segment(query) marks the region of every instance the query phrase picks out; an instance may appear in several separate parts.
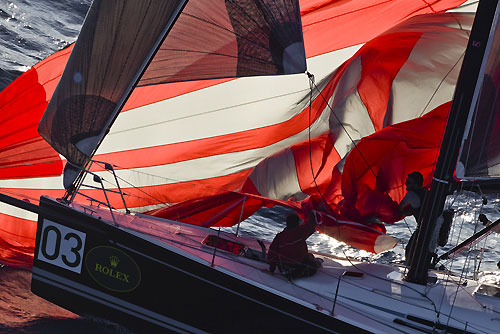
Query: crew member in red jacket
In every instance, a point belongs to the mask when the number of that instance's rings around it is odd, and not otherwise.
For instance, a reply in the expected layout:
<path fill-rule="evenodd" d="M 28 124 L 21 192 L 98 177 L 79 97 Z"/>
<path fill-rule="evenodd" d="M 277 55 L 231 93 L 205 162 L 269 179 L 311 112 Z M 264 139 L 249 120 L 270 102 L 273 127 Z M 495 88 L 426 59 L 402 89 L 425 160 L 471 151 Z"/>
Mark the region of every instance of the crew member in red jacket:
<path fill-rule="evenodd" d="M 308 252 L 306 239 L 314 233 L 316 224 L 316 219 L 312 211 L 304 224 L 299 225 L 300 220 L 298 214 L 290 214 L 286 219 L 286 226 L 284 230 L 276 235 L 270 246 L 268 254 L 268 262 L 270 266 L 269 270 L 273 273 L 277 266 L 281 273 L 290 280 L 300 277 L 310 276 L 314 274 L 321 264 L 321 261 Z"/>

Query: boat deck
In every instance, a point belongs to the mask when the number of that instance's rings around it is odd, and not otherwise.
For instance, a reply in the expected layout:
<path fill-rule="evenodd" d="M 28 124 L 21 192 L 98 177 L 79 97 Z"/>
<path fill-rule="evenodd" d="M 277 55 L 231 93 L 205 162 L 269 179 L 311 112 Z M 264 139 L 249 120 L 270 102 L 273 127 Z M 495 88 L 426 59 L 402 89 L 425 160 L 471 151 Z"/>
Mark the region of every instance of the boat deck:
<path fill-rule="evenodd" d="M 118 226 L 126 231 L 226 274 L 307 307 L 372 332 L 381 333 L 431 333 L 437 330 L 446 329 L 450 332 L 465 333 L 500 333 L 500 287 L 483 285 L 475 281 L 464 280 L 438 272 L 430 272 L 432 283 L 425 286 L 409 283 L 403 280 L 406 268 L 401 266 L 391 266 L 382 264 L 353 262 L 323 254 L 314 254 L 323 260 L 322 266 L 314 276 L 289 281 L 277 271 L 273 274 L 268 271 L 268 264 L 261 259 L 255 259 L 241 254 L 241 244 L 254 255 L 261 254 L 261 247 L 257 239 L 248 237 L 238 237 L 233 234 L 144 215 L 129 215 L 113 213 Z M 225 239 L 236 244 L 234 251 L 226 251 L 204 244 L 208 235 L 213 240 Z M 92 215 L 98 215 L 104 220 L 113 221 L 109 211 L 92 208 Z M 88 208 L 81 207 L 78 209 L 90 212 Z M 269 243 L 263 242 L 268 250 Z"/>

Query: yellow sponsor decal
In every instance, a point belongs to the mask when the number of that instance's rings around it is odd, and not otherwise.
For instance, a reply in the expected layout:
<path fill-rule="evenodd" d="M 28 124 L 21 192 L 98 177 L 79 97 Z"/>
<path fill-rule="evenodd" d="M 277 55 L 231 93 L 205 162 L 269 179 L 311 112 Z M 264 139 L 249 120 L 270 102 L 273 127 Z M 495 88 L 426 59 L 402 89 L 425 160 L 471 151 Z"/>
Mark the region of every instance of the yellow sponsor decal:
<path fill-rule="evenodd" d="M 90 276 L 100 285 L 107 289 L 118 292 L 128 292 L 134 290 L 139 284 L 141 280 L 141 273 L 135 261 L 130 256 L 120 249 L 108 246 L 98 246 L 90 250 L 85 257 L 86 268 Z"/>

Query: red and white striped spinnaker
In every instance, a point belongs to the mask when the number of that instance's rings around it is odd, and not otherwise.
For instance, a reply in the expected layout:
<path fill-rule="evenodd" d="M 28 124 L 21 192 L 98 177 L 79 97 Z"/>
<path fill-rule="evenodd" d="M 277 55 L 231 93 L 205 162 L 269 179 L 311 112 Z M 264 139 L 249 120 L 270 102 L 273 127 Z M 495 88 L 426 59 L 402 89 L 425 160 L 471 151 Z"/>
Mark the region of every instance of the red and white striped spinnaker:
<path fill-rule="evenodd" d="M 332 207 L 343 199 L 340 186 L 342 178 L 338 164 L 350 149 L 352 143 L 387 126 L 418 117 L 451 100 L 472 19 L 471 15 L 445 14 L 423 15 L 394 27 L 415 14 L 427 14 L 452 8 L 465 1 L 439 0 L 431 6 L 415 1 L 374 2 L 353 0 L 338 4 L 333 1 L 301 1 L 302 24 L 308 67 L 321 94 L 314 87 L 312 105 L 309 111 L 309 81 L 307 75 L 210 80 L 152 85 L 136 88 L 93 159 L 113 163 L 120 177 L 134 186 L 122 182 L 128 206 L 142 212 L 165 203 L 176 203 L 233 191 L 252 192 L 265 198 L 302 200 L 309 195 L 324 196 Z M 33 67 L 0 93 L 2 137 L 0 141 L 0 186 L 3 193 L 36 202 L 41 194 L 59 198 L 64 192 L 61 175 L 64 161 L 41 138 L 35 129 L 51 97 L 71 50 L 67 48 L 54 54 Z M 34 215 L 1 204 L 0 241 L 2 262 L 27 267 L 33 252 L 36 226 Z M 394 185 L 389 193 L 394 201 L 402 194 L 402 175 L 394 175 Z M 336 69 L 339 64 L 358 49 L 356 45 L 369 41 L 354 57 Z M 103 196 L 97 191 L 84 189 L 92 198 Z M 113 204 L 117 209 L 123 206 L 117 197 Z M 94 171 L 104 174 L 103 169 L 94 165 Z M 309 158 L 309 134 L 313 154 Z M 381 251 L 368 244 L 365 249 Z M 376 38 L 389 27 L 393 29 Z M 348 243 L 360 245 L 340 236 Z"/>

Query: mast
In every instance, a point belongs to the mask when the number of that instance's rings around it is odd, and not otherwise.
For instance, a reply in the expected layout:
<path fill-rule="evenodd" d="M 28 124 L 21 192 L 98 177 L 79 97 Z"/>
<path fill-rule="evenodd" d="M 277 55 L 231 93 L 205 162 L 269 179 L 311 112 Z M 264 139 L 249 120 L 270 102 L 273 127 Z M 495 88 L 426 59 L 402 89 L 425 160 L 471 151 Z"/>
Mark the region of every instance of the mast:
<path fill-rule="evenodd" d="M 429 249 L 433 234 L 436 220 L 442 213 L 446 197 L 452 191 L 453 176 L 470 110 L 474 110 L 474 103 L 482 83 L 480 72 L 484 69 L 483 58 L 490 43 L 488 43 L 495 30 L 491 28 L 496 25 L 498 14 L 496 13 L 498 1 L 490 0 L 481 0 L 478 6 L 461 70 L 456 87 L 450 112 L 439 153 L 430 190 L 423 203 L 420 220 L 420 232 L 417 236 L 413 258 L 409 259 L 410 265 L 406 280 L 413 283 L 425 285 L 427 281 L 427 272 L 431 262 L 430 253 L 434 251 Z"/>

